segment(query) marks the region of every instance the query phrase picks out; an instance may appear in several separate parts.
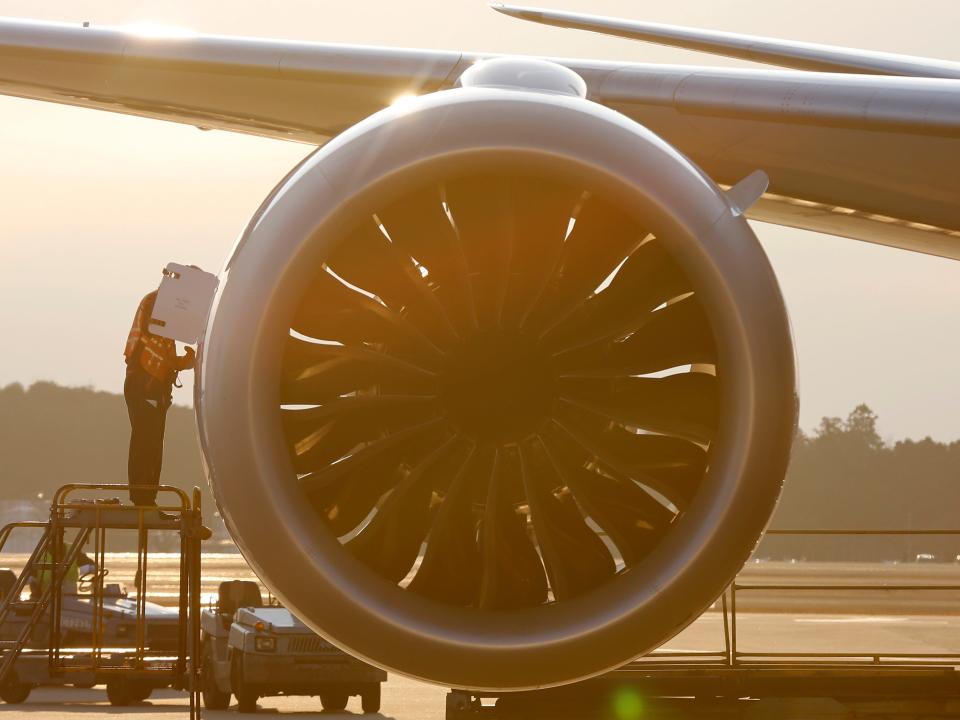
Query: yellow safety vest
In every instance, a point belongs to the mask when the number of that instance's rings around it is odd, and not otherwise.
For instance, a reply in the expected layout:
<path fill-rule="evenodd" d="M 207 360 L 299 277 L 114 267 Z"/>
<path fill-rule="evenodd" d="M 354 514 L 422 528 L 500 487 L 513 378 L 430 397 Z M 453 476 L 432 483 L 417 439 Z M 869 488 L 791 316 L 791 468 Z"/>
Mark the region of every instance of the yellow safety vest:
<path fill-rule="evenodd" d="M 40 591 L 44 593 L 52 581 L 54 574 L 54 568 L 47 567 L 40 570 L 38 579 Z M 79 570 L 75 560 L 68 569 L 66 574 L 63 579 L 63 583 L 73 583 L 75 586 L 79 579 Z M 40 562 L 44 564 L 51 564 L 54 562 L 53 553 L 48 549 L 41 555 Z M 66 554 L 66 548 L 62 553 Z"/>

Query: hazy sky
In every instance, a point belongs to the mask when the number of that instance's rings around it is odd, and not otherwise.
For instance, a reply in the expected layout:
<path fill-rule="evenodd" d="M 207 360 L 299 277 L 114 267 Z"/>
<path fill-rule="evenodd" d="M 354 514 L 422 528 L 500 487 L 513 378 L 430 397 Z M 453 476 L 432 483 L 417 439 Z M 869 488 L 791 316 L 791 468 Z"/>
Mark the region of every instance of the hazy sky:
<path fill-rule="evenodd" d="M 265 194 L 310 147 L 54 105 L 0 97 L 0 385 L 42 379 L 120 391 L 123 377 L 122 346 L 138 299 L 157 284 L 161 267 L 170 259 L 218 270 L 235 238 Z M 771 226 L 755 226 L 780 278 L 794 326 L 800 364 L 801 424 L 809 429 L 824 415 L 845 415 L 856 403 L 867 402 L 880 414 L 882 434 L 889 439 L 930 435 L 941 440 L 960 439 L 960 321 L 960 263 Z M 112 0 L 0 0 L 0 15 L 107 24 L 152 23 L 182 26 L 201 32 L 340 42 L 702 64 L 738 64 L 695 54 L 523 23 L 494 13 L 480 0 L 235 1 L 228 3 L 174 0 L 116 2 Z M 666 3 L 613 0 L 545 0 L 546 6 L 960 60 L 956 39 L 960 8 L 956 0 L 804 0 L 678 0 Z M 189 403 L 190 381 L 175 399 Z"/>

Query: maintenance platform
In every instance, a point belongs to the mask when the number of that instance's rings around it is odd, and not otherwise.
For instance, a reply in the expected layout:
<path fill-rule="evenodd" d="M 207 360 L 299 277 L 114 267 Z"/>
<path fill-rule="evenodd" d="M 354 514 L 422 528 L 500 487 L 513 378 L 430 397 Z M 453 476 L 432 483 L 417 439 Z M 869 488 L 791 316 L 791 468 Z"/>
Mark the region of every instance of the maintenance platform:
<path fill-rule="evenodd" d="M 145 699 L 156 688 L 170 687 L 189 691 L 191 718 L 199 718 L 200 578 L 201 557 L 200 542 L 210 533 L 203 525 L 199 489 L 194 487 L 192 497 L 178 488 L 160 485 L 160 498 L 168 500 L 156 506 L 131 506 L 108 494 L 127 495 L 129 486 L 106 484 L 67 484 L 54 493 L 48 522 L 14 522 L 0 529 L 0 554 L 14 531 L 40 530 L 40 538 L 18 576 L 5 572 L 7 582 L 0 610 L 0 698 L 9 703 L 23 703 L 36 686 L 67 685 L 82 687 L 104 684 L 113 705 L 126 705 Z M 146 601 L 151 538 L 162 532 L 179 536 L 179 594 L 177 610 L 166 610 Z M 136 534 L 137 573 L 132 597 L 117 584 L 107 584 L 106 553 L 110 537 L 121 531 Z M 81 557 L 93 568 L 84 576 L 77 576 Z M 92 558 L 83 552 L 91 544 Z"/>

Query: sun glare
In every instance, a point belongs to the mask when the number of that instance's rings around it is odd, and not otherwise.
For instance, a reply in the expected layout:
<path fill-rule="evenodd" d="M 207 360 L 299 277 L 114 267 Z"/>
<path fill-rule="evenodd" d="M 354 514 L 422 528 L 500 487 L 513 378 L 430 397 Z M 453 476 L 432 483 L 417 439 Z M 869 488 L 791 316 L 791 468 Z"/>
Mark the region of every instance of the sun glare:
<path fill-rule="evenodd" d="M 391 107 L 401 107 L 410 103 L 418 97 L 417 95 L 408 93 L 399 96 L 392 100 L 390 104 Z"/>
<path fill-rule="evenodd" d="M 181 27 L 152 22 L 135 22 L 127 25 L 123 28 L 127 33 L 138 37 L 150 39 L 180 39 L 193 37 L 197 35 L 196 32 L 188 28 Z"/>

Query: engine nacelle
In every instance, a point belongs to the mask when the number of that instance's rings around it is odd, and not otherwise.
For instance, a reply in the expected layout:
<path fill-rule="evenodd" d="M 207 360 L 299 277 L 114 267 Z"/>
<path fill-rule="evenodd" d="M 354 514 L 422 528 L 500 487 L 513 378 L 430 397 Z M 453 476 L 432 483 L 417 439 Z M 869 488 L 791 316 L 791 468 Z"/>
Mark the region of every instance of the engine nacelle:
<path fill-rule="evenodd" d="M 452 687 L 499 690 L 545 687 L 597 675 L 654 649 L 685 627 L 715 600 L 749 556 L 773 510 L 785 471 L 796 415 L 793 350 L 784 304 L 771 268 L 752 230 L 716 185 L 679 153 L 637 123 L 569 92 L 561 84 L 550 93 L 470 86 L 427 96 L 376 114 L 315 152 L 281 183 L 250 224 L 227 265 L 202 347 L 197 406 L 209 474 L 224 520 L 256 574 L 303 620 L 343 649 L 384 668 Z"/>

